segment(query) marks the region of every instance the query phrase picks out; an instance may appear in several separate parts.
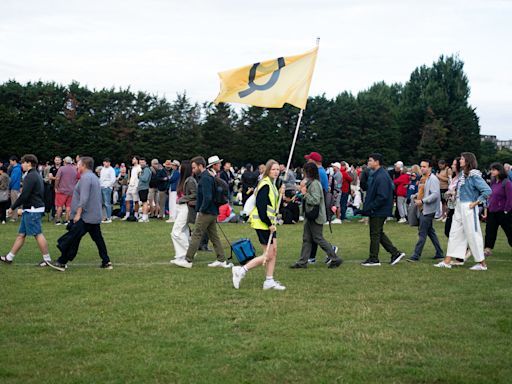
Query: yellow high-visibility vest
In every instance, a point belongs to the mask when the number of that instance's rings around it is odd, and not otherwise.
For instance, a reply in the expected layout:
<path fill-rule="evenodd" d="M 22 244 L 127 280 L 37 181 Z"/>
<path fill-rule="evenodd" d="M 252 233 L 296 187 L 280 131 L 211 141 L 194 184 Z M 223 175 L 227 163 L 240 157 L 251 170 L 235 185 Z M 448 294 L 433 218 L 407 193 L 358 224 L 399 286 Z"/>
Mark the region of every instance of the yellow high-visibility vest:
<path fill-rule="evenodd" d="M 270 186 L 269 187 L 269 199 L 271 204 L 267 206 L 266 214 L 273 224 L 277 215 L 278 206 L 277 208 L 279 195 L 278 191 L 275 185 L 268 176 L 259 181 L 256 194 L 266 185 Z M 257 206 L 251 211 L 250 217 L 251 227 L 255 229 L 267 230 L 269 229 L 268 225 L 261 221 L 259 216 Z"/>

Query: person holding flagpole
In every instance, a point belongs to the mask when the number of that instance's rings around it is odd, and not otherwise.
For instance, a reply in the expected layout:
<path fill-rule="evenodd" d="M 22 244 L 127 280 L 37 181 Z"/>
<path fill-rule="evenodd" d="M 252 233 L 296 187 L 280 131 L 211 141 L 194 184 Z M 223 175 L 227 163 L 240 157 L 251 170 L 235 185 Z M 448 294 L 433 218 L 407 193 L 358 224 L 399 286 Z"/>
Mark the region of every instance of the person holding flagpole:
<path fill-rule="evenodd" d="M 256 195 L 256 205 L 250 214 L 250 219 L 251 227 L 255 229 L 264 254 L 253 259 L 243 266 L 237 266 L 232 268 L 232 278 L 234 288 L 239 289 L 240 283 L 247 273 L 250 270 L 261 265 L 265 265 L 266 273 L 266 278 L 263 285 L 263 290 L 284 290 L 287 288 L 273 278 L 277 254 L 277 237 L 275 221 L 278 209 L 279 196 L 283 194 L 285 188 L 283 183 L 279 192 L 276 186 L 276 181 L 280 175 L 279 163 L 274 160 L 269 160 L 266 164 L 265 172 L 262 179 L 258 185 Z"/>

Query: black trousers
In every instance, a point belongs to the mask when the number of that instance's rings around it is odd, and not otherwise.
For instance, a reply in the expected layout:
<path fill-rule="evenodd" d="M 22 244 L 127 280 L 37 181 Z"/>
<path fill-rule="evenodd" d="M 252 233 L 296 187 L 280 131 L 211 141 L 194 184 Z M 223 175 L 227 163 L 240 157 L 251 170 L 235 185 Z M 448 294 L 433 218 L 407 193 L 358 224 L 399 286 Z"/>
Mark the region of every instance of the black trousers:
<path fill-rule="evenodd" d="M 448 209 L 447 214 L 447 219 L 446 217 L 444 232 L 446 237 L 449 238 L 449 234 L 451 229 L 455 209 Z"/>
<path fill-rule="evenodd" d="M 5 221 L 6 221 L 6 211 L 10 206 L 10 202 L 11 201 L 8 200 L 0 202 L 0 222 Z"/>
<path fill-rule="evenodd" d="M 57 248 L 61 251 L 61 255 L 57 261 L 62 264 L 67 264 L 67 262 L 74 260 L 77 254 L 81 239 L 85 234 L 89 233 L 89 234 L 96 245 L 103 265 L 107 264 L 110 260 L 107 250 L 106 245 L 101 232 L 100 224 L 92 224 L 86 223 L 81 219 L 75 223 L 71 222 L 68 226 L 68 232 L 59 238 L 57 242 Z"/>
<path fill-rule="evenodd" d="M 387 217 L 370 217 L 369 220 L 370 242 L 369 258 L 372 260 L 377 261 L 379 260 L 379 249 L 381 244 L 387 252 L 394 256 L 400 253 L 397 248 L 393 245 L 391 241 L 384 232 L 383 228 L 386 218 Z"/>
<path fill-rule="evenodd" d="M 501 225 L 507 237 L 509 245 L 512 247 L 512 213 L 505 214 L 504 212 L 488 212 L 487 219 L 486 229 L 485 234 L 485 248 L 493 249 L 495 245 L 498 230 Z"/>

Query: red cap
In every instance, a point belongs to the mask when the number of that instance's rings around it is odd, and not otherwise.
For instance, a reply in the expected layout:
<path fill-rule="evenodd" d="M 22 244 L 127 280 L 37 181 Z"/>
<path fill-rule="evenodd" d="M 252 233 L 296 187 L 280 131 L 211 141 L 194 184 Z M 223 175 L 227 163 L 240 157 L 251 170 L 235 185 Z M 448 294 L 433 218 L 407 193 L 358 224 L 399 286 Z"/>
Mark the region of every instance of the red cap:
<path fill-rule="evenodd" d="M 310 159 L 316 162 L 322 162 L 322 156 L 317 152 L 312 152 L 308 155 L 306 155 L 303 157 L 307 160 L 311 160 Z"/>

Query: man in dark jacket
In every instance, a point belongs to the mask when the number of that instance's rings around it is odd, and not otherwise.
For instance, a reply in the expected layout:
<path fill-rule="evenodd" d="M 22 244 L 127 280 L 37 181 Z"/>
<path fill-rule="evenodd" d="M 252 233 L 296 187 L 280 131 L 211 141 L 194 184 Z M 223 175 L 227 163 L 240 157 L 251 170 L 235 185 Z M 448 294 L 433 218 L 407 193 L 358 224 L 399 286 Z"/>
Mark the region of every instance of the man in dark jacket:
<path fill-rule="evenodd" d="M 368 167 L 374 171 L 371 175 L 368 182 L 368 189 L 362 212 L 362 214 L 369 217 L 370 241 L 370 254 L 368 259 L 361 264 L 363 266 L 380 266 L 379 256 L 379 246 L 381 243 L 385 250 L 391 254 L 391 259 L 390 264 L 394 265 L 400 261 L 406 254 L 397 249 L 383 231 L 384 224 L 387 217 L 391 216 L 393 204 L 393 197 L 394 185 L 389 174 L 382 166 L 383 160 L 383 156 L 377 152 L 369 156 Z"/>
<path fill-rule="evenodd" d="M 22 157 L 21 161 L 23 170 L 26 174 L 23 183 L 23 189 L 20 195 L 7 211 L 9 216 L 21 206 L 23 208 L 23 212 L 17 236 L 12 248 L 8 254 L 0 257 L 0 261 L 7 264 L 11 264 L 15 256 L 23 246 L 27 235 L 34 236 L 43 257 L 43 259 L 37 266 L 44 267 L 48 266 L 51 261 L 50 255 L 48 249 L 48 244 L 42 232 L 41 219 L 45 211 L 44 200 L 44 182 L 41 176 L 37 170 L 38 160 L 36 156 L 31 154 L 27 154 Z"/>
<path fill-rule="evenodd" d="M 199 248 L 200 243 L 204 233 L 208 233 L 208 237 L 212 241 L 217 258 L 217 260 L 207 265 L 210 267 L 230 268 L 233 264 L 226 262 L 224 252 L 220 238 L 217 231 L 216 222 L 219 210 L 213 199 L 213 193 L 215 188 L 214 179 L 215 175 L 213 169 L 211 173 L 206 167 L 206 160 L 202 157 L 198 156 L 191 160 L 193 173 L 200 176 L 197 190 L 196 211 L 198 212 L 194 229 L 189 247 L 184 260 L 175 260 L 174 265 L 185 268 L 192 268 L 194 257 Z M 221 160 L 216 156 L 211 156 L 209 160 L 208 168 L 212 168 L 214 164 L 219 164 Z"/>

